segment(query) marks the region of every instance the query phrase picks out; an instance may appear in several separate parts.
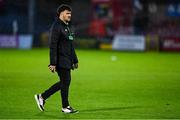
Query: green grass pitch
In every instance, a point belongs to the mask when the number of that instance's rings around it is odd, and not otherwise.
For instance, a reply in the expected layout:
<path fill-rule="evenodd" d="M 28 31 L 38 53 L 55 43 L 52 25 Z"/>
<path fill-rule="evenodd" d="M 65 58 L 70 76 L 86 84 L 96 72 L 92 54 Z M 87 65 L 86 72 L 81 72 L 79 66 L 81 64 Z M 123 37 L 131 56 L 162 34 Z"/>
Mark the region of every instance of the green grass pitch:
<path fill-rule="evenodd" d="M 101 119 L 105 118 L 110 119 L 131 118 L 135 119 L 136 118 L 144 119 L 148 118 L 157 119 L 180 118 L 180 54 L 178 53 L 133 52 L 122 52 L 87 50 L 76 50 L 79 57 L 79 69 L 75 71 L 72 71 L 72 80 L 70 90 L 70 101 L 71 105 L 80 111 L 78 114 L 65 114 L 61 113 L 61 104 L 59 91 L 46 101 L 45 112 L 40 112 L 37 107 L 34 98 L 34 94 L 42 92 L 58 80 L 57 74 L 50 73 L 47 66 L 49 62 L 49 54 L 48 49 L 18 50 L 0 49 L 0 119 L 10 119 L 14 118 L 21 119 L 76 119 Z M 116 56 L 115 62 L 111 60 L 112 56 Z"/>

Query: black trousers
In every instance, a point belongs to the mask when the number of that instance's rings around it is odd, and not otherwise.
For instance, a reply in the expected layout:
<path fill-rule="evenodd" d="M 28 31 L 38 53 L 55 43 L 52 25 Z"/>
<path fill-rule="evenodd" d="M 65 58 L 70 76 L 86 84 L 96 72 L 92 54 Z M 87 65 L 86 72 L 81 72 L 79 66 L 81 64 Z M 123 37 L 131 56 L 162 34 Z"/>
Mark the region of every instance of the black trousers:
<path fill-rule="evenodd" d="M 41 94 L 43 99 L 45 100 L 55 93 L 55 92 L 60 91 L 61 94 L 62 106 L 64 108 L 68 106 L 69 106 L 68 96 L 70 83 L 71 81 L 71 71 L 70 69 L 58 68 L 57 67 L 57 72 L 60 79 L 60 81 L 51 86 L 51 87 Z"/>

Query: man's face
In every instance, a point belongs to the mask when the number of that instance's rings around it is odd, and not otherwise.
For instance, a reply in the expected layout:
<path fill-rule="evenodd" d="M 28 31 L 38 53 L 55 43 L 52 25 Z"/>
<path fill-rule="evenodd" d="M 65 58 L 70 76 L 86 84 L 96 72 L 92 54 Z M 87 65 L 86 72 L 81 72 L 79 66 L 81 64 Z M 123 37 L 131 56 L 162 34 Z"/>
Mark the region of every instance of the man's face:
<path fill-rule="evenodd" d="M 69 22 L 70 22 L 71 18 L 71 11 L 66 10 L 61 13 L 63 16 L 64 21 Z"/>

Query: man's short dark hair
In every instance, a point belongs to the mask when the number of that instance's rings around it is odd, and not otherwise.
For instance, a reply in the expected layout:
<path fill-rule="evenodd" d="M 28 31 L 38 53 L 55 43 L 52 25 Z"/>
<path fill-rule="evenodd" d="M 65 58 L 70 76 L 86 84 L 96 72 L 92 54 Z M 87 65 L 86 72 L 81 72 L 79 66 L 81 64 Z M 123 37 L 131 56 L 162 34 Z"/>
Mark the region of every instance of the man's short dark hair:
<path fill-rule="evenodd" d="M 57 14 L 59 14 L 65 10 L 72 11 L 72 10 L 71 6 L 70 6 L 66 4 L 64 4 L 60 5 L 57 9 Z"/>

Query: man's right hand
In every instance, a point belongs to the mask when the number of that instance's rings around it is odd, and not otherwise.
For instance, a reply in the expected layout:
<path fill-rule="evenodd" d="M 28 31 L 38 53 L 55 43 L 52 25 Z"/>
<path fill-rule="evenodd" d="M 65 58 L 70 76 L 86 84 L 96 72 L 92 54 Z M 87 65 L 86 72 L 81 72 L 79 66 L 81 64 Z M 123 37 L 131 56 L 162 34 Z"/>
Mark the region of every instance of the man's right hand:
<path fill-rule="evenodd" d="M 56 70 L 56 66 L 54 65 L 50 65 L 48 66 L 50 71 L 54 73 Z"/>

